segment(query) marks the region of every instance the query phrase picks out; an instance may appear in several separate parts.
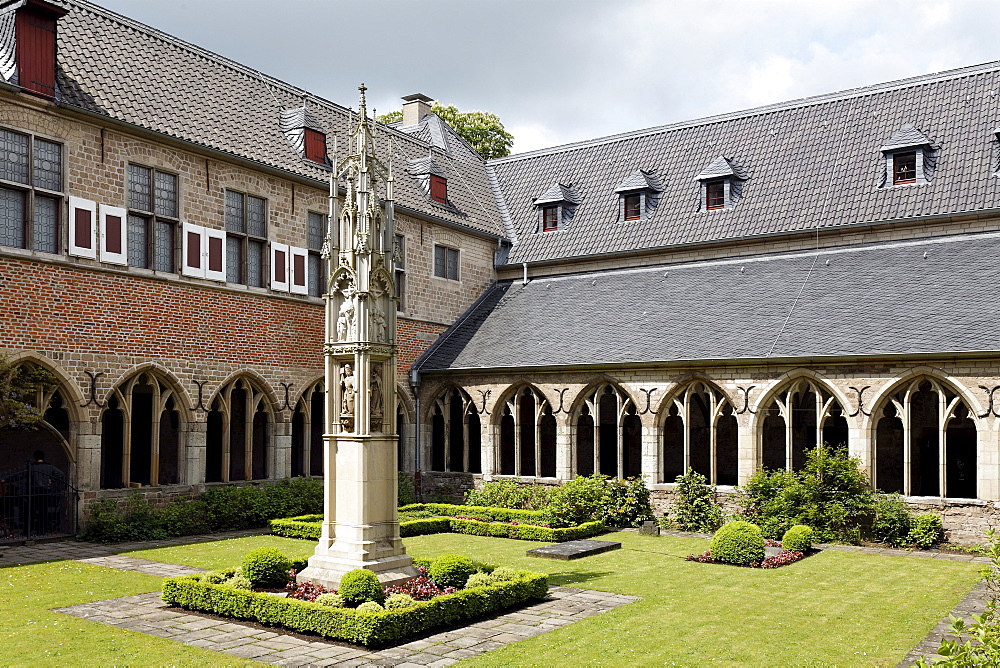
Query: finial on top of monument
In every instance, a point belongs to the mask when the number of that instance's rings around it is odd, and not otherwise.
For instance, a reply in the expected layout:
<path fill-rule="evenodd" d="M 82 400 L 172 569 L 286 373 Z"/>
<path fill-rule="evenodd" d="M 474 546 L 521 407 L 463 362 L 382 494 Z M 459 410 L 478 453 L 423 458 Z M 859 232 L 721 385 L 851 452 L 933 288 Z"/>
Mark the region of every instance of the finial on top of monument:
<path fill-rule="evenodd" d="M 365 92 L 367 88 L 363 82 L 358 88 L 360 92 L 359 109 L 359 124 L 367 125 L 366 99 Z"/>

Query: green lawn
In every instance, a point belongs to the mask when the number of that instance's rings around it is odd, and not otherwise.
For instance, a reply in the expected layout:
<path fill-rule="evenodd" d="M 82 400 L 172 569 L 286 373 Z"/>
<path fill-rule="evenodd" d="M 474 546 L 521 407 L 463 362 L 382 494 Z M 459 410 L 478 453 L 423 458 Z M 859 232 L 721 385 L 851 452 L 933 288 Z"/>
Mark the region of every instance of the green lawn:
<path fill-rule="evenodd" d="M 447 553 L 463 553 L 482 560 L 550 573 L 552 583 L 642 596 L 642 600 L 471 660 L 474 665 L 666 664 L 671 665 L 894 665 L 962 598 L 978 579 L 978 565 L 944 560 L 865 555 L 830 550 L 779 570 L 764 571 L 686 562 L 682 556 L 707 549 L 707 540 L 618 534 L 606 537 L 624 543 L 621 550 L 571 562 L 526 558 L 524 552 L 540 543 L 440 533 L 405 540 L 411 555 L 428 558 Z M 71 562 L 55 562 L 2 569 L 4 594 L 0 597 L 0 665 L 250 665 L 240 660 L 51 612 L 49 608 L 156 590 L 159 578 Z M 275 545 L 292 557 L 310 556 L 316 543 L 270 536 L 253 537 L 131 552 L 130 556 L 215 569 L 235 565 L 250 548 Z"/>

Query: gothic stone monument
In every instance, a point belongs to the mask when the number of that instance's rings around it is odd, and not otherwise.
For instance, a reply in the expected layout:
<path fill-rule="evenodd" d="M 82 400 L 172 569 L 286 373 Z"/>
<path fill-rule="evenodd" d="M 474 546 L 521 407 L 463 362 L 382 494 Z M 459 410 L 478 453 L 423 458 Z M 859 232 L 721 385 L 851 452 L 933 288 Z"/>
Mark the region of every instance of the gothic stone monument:
<path fill-rule="evenodd" d="M 326 298 L 325 367 L 327 394 L 325 432 L 325 507 L 321 538 L 307 568 L 298 575 L 298 579 L 336 588 L 344 573 L 361 567 L 374 571 L 384 585 L 399 582 L 418 575 L 400 539 L 397 513 L 396 336 L 396 304 L 391 266 L 394 250 L 394 215 L 391 145 L 386 165 L 375 156 L 375 135 L 366 115 L 365 88 L 362 84 L 357 124 L 352 131 L 348 156 L 340 161 L 335 143 L 330 195 L 330 223 L 323 254 L 327 261 L 329 281 Z M 341 204 L 339 186 L 347 188 Z M 339 234 L 332 231 L 334 220 L 339 226 Z"/>

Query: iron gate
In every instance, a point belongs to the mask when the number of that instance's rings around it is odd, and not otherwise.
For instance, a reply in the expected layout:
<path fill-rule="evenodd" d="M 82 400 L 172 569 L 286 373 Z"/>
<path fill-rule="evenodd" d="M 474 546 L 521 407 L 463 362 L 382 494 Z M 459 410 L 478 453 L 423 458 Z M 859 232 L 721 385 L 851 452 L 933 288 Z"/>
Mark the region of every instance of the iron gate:
<path fill-rule="evenodd" d="M 77 530 L 76 517 L 78 491 L 68 483 L 64 473 L 54 466 L 29 460 L 23 467 L 0 474 L 0 543 L 9 543 L 48 537 L 75 535 Z"/>

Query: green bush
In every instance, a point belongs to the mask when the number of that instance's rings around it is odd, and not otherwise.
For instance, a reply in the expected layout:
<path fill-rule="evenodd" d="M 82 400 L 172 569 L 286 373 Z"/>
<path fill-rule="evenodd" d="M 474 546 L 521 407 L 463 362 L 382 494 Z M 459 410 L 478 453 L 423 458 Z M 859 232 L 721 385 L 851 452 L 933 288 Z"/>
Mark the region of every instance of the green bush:
<path fill-rule="evenodd" d="M 875 498 L 870 535 L 874 541 L 886 543 L 892 546 L 900 546 L 907 542 L 911 521 L 911 516 L 900 495 L 878 493 Z"/>
<path fill-rule="evenodd" d="M 485 483 L 481 489 L 470 490 L 466 493 L 465 504 L 472 506 L 483 506 L 514 509 L 537 510 L 543 510 L 548 505 L 553 487 L 535 484 L 527 485 L 511 480 L 499 480 Z"/>
<path fill-rule="evenodd" d="M 208 572 L 203 574 L 202 575 L 202 581 L 209 584 L 221 584 L 225 582 L 228 578 L 226 575 L 220 572 Z"/>
<path fill-rule="evenodd" d="M 476 572 L 469 577 L 465 584 L 465 588 L 471 588 L 487 586 L 494 583 L 495 581 L 494 577 L 490 574 L 481 572 Z"/>
<path fill-rule="evenodd" d="M 863 527 L 870 519 L 874 511 L 876 497 L 858 460 L 851 458 L 845 449 L 828 447 L 824 445 L 807 452 L 805 468 L 801 471 L 763 470 L 754 473 L 743 487 L 737 489 L 737 499 L 741 505 L 743 518 L 759 525 L 765 535 L 770 538 L 778 538 L 793 525 L 804 524 L 813 528 L 818 541 L 838 540 L 851 543 L 860 541 Z"/>
<path fill-rule="evenodd" d="M 374 601 L 368 601 L 361 604 L 356 608 L 359 613 L 373 613 L 385 611 L 384 610 L 383 606 L 378 603 Z"/>
<path fill-rule="evenodd" d="M 476 570 L 474 563 L 468 558 L 461 555 L 447 554 L 434 559 L 429 569 L 429 575 L 433 582 L 440 587 L 453 587 L 461 589 L 465 586 L 468 579 Z"/>
<path fill-rule="evenodd" d="M 105 543 L 114 543 L 130 541 L 144 541 L 162 539 L 168 536 L 159 517 L 157 509 L 138 492 L 134 491 L 120 503 L 112 499 L 102 499 L 90 505 L 84 527 L 78 537 L 82 540 Z"/>
<path fill-rule="evenodd" d="M 240 573 L 235 573 L 222 584 L 232 587 L 236 589 L 249 590 L 253 590 L 253 585 L 249 578 Z"/>
<path fill-rule="evenodd" d="M 637 527 L 644 521 L 652 520 L 653 516 L 650 501 L 650 492 L 642 478 L 628 478 L 624 479 L 607 479 L 607 497 L 601 513 L 601 518 L 607 525 L 619 527 Z"/>
<path fill-rule="evenodd" d="M 907 538 L 907 542 L 923 549 L 930 548 L 943 540 L 943 530 L 941 517 L 933 513 L 925 513 L 911 517 L 910 528 Z"/>
<path fill-rule="evenodd" d="M 765 554 L 765 547 L 764 538 L 759 527 L 749 522 L 736 520 L 723 525 L 713 536 L 710 547 L 712 559 L 719 562 L 742 565 L 747 565 L 763 561 Z"/>
<path fill-rule="evenodd" d="M 806 552 L 812 549 L 813 530 L 809 527 L 805 525 L 795 525 L 786 531 L 781 540 L 783 549 L 793 551 Z"/>
<path fill-rule="evenodd" d="M 676 476 L 676 493 L 677 499 L 674 509 L 674 521 L 683 531 L 711 533 L 718 529 L 723 523 L 722 507 L 715 501 L 716 487 L 708 485 L 705 477 L 689 468 L 687 474 Z"/>
<path fill-rule="evenodd" d="M 317 603 L 272 596 L 261 592 L 243 591 L 224 586 L 201 583 L 197 575 L 166 579 L 163 584 L 162 598 L 168 605 L 240 619 L 249 620 L 268 626 L 279 626 L 295 632 L 315 634 L 330 639 L 376 647 L 441 626 L 452 625 L 546 597 L 548 593 L 547 575 L 520 571 L 516 579 L 473 590 L 463 590 L 422 602 L 415 602 L 408 608 L 361 614 L 356 609 L 331 607 Z"/>
<path fill-rule="evenodd" d="M 609 497 L 608 485 L 605 477 L 600 474 L 595 474 L 586 477 L 578 475 L 572 480 L 566 482 L 553 490 L 547 510 L 552 527 L 566 527 L 600 519 Z"/>
<path fill-rule="evenodd" d="M 288 557 L 275 548 L 263 547 L 252 550 L 244 558 L 241 565 L 242 574 L 247 577 L 254 587 L 278 587 L 287 583 L 291 563 Z"/>
<path fill-rule="evenodd" d="M 325 606 L 331 607 L 342 608 L 346 606 L 346 603 L 343 597 L 338 593 L 324 593 L 315 598 L 315 602 Z"/>
<path fill-rule="evenodd" d="M 382 586 L 374 572 L 366 569 L 355 569 L 347 573 L 342 577 L 339 585 L 338 592 L 343 598 L 346 605 L 355 606 L 365 602 L 372 601 L 381 604 L 385 599 L 385 594 Z"/>
<path fill-rule="evenodd" d="M 396 609 L 404 609 L 413 607 L 415 600 L 410 595 L 403 593 L 393 593 L 388 596 L 385 601 L 385 609 L 389 610 Z"/>
<path fill-rule="evenodd" d="M 418 499 L 416 498 L 415 485 L 413 477 L 403 472 L 398 472 L 397 481 L 397 505 L 400 506 L 416 503 Z"/>
<path fill-rule="evenodd" d="M 507 581 L 515 579 L 517 577 L 517 573 L 513 568 L 505 567 L 501 567 L 494 569 L 491 575 L 497 581 Z"/>
<path fill-rule="evenodd" d="M 533 510 L 510 509 L 501 507 L 463 505 L 443 503 L 428 503 L 424 504 L 412 504 L 400 507 L 398 512 L 409 513 L 424 511 L 429 512 L 437 516 L 462 516 L 475 517 L 489 521 L 515 521 L 520 522 L 542 524 L 548 522 L 548 515 L 545 511 Z"/>

